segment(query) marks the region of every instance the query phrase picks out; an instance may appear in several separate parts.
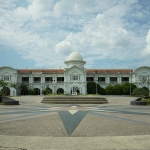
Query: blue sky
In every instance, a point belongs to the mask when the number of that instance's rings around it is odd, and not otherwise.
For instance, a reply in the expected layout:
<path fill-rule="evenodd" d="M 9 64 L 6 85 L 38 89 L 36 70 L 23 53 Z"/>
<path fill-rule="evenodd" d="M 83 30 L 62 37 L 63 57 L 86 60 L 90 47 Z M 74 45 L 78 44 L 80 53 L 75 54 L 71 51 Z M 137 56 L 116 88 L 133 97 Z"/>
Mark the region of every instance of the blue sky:
<path fill-rule="evenodd" d="M 0 66 L 10 66 L 17 69 L 32 68 L 36 69 L 43 68 L 64 68 L 65 66 L 64 62 L 70 53 L 74 51 L 80 52 L 86 62 L 85 68 L 120 68 L 125 69 L 130 68 L 134 69 L 141 66 L 150 66 L 150 0 L 73 0 L 0 0 Z"/>

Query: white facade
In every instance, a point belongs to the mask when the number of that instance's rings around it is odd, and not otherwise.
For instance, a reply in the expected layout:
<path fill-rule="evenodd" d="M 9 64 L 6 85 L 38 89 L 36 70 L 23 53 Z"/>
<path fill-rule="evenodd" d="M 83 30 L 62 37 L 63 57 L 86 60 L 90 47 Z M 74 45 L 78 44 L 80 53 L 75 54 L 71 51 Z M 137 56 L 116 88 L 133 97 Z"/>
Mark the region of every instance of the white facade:
<path fill-rule="evenodd" d="M 0 79 L 4 80 L 5 82 L 18 84 L 16 85 L 20 86 L 23 83 L 28 85 L 31 89 L 35 88 L 39 89 L 39 93 L 37 94 L 41 95 L 43 90 L 47 88 L 51 89 L 53 93 L 57 93 L 58 88 L 59 89 L 63 89 L 65 94 L 74 94 L 77 92 L 79 92 L 83 94 L 87 94 L 87 83 L 95 81 L 93 82 L 99 83 L 101 87 L 105 88 L 109 84 L 113 85 L 118 84 L 122 84 L 126 82 L 134 83 L 139 87 L 146 87 L 150 86 L 146 83 L 148 82 L 143 83 L 143 81 L 145 81 L 149 80 L 150 78 L 150 67 L 145 66 L 141 67 L 138 68 L 134 70 L 130 69 L 85 69 L 84 66 L 86 62 L 83 59 L 80 53 L 76 52 L 74 52 L 69 55 L 67 60 L 64 63 L 66 64 L 66 68 L 62 69 L 29 69 L 15 69 L 10 67 L 4 66 L 0 68 Z M 20 91 L 13 88 L 8 84 L 8 88 L 10 89 L 10 95 L 15 95 L 20 94 Z M 0 89 L 1 91 L 1 86 Z"/>

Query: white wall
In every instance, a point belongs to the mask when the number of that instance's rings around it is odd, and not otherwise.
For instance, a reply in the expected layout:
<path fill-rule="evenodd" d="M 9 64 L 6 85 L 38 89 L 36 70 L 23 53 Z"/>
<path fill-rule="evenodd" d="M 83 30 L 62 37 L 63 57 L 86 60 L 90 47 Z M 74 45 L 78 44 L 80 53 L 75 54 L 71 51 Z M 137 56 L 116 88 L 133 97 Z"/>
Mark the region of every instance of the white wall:
<path fill-rule="evenodd" d="M 84 69 L 79 68 L 76 66 L 73 67 L 68 69 L 66 69 L 64 75 L 65 73 L 65 80 L 66 78 L 64 85 L 64 89 L 66 94 L 70 94 L 72 88 L 74 87 L 78 87 L 78 88 L 80 92 L 80 93 L 85 94 L 86 92 L 86 74 Z M 77 79 L 79 80 L 72 80 L 71 76 L 75 76 L 74 75 L 79 77 L 79 76 L 81 77 Z"/>

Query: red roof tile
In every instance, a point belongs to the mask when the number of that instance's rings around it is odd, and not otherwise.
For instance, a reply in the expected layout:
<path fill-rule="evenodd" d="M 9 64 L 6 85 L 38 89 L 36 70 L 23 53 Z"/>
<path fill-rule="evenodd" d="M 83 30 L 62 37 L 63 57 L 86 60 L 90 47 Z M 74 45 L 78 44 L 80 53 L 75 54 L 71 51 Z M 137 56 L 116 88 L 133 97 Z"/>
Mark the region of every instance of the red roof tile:
<path fill-rule="evenodd" d="M 24 69 L 20 69 L 19 68 L 18 73 L 28 74 L 33 72 L 34 73 L 51 73 L 49 74 L 53 73 L 57 73 L 62 74 L 64 73 L 64 70 L 62 69 L 43 69 L 45 70 L 41 69 L 37 70 L 38 69 L 26 69 L 22 70 Z"/>
<path fill-rule="evenodd" d="M 134 71 L 130 69 L 87 69 L 86 72 L 88 74 L 94 74 L 96 70 L 98 74 L 104 74 L 108 72 L 108 73 L 113 74 L 117 74 L 119 72 L 125 74 L 127 73 L 128 75 L 131 71 L 132 72 Z M 45 70 L 41 69 L 21 69 L 17 70 L 19 72 L 17 73 L 25 74 L 29 74 L 33 72 L 34 73 L 48 73 L 46 74 L 51 73 L 49 74 L 55 73 L 62 74 L 64 73 L 64 69 L 43 69 Z"/>
<path fill-rule="evenodd" d="M 130 69 L 88 69 L 86 70 L 87 74 L 94 74 L 96 70 L 98 74 L 103 74 L 107 73 L 107 72 L 111 74 L 124 73 L 124 74 L 129 73 L 134 71 Z"/>

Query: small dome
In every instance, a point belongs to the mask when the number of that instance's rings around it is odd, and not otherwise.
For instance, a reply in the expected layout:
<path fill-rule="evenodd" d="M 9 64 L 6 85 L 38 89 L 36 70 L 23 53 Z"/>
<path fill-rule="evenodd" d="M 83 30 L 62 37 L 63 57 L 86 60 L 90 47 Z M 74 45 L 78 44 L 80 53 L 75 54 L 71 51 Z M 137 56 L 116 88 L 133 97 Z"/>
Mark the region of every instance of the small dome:
<path fill-rule="evenodd" d="M 72 52 L 68 57 L 67 61 L 75 60 L 82 61 L 83 61 L 83 59 L 80 53 L 76 52 Z"/>

